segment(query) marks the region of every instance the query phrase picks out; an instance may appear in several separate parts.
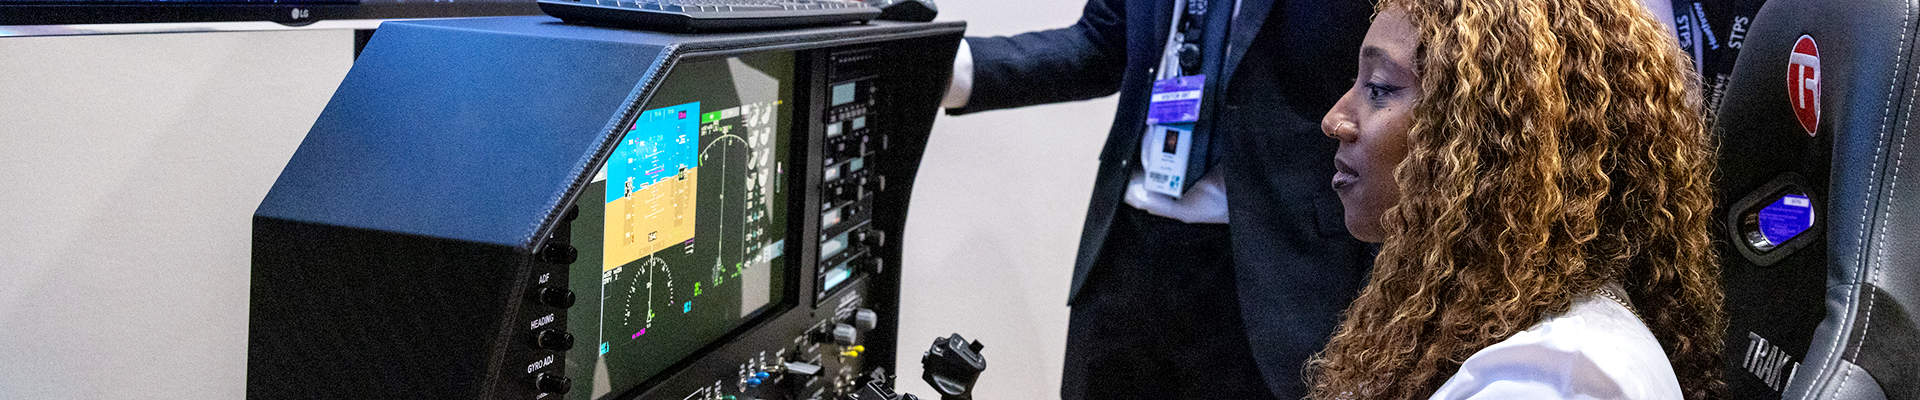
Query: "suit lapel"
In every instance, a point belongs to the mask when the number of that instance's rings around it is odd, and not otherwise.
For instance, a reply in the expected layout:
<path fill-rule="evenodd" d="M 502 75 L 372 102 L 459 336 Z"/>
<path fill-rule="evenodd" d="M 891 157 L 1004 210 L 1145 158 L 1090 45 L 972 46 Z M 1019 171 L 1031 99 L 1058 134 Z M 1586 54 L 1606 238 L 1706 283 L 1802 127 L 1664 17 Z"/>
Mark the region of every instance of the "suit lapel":
<path fill-rule="evenodd" d="M 1229 50 L 1222 68 L 1220 82 L 1232 82 L 1233 75 L 1246 51 L 1250 46 L 1252 41 L 1261 29 L 1274 0 L 1240 0 L 1238 15 L 1235 16 L 1230 26 L 1231 32 L 1229 39 Z"/>

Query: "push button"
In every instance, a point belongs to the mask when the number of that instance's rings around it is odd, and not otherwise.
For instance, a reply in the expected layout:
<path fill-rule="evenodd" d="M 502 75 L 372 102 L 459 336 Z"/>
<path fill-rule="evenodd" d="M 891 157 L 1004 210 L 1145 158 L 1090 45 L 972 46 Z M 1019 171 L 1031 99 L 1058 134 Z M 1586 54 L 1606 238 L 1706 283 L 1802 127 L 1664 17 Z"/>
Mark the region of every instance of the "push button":
<path fill-rule="evenodd" d="M 869 248 L 877 248 L 885 246 L 885 235 L 883 231 L 870 229 L 859 232 L 859 240 L 861 244 Z"/>

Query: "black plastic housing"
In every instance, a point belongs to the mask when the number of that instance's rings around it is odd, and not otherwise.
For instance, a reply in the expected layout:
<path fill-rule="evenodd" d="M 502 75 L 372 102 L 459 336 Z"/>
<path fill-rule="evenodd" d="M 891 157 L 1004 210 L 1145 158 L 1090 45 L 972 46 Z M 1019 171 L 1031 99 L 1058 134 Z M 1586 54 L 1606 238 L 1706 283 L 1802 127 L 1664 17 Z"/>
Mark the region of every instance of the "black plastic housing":
<path fill-rule="evenodd" d="M 547 16 L 389 22 L 382 25 L 255 213 L 248 352 L 249 399 L 322 398 L 559 399 L 560 376 L 576 376 L 556 338 L 536 340 L 543 329 L 565 329 L 568 297 L 550 293 L 568 280 L 566 250 L 573 203 L 621 138 L 622 127 L 680 60 L 779 51 L 796 52 L 800 71 L 821 71 L 827 56 L 846 48 L 877 52 L 889 62 L 870 79 L 885 85 L 871 111 L 886 129 L 874 132 L 886 146 L 870 158 L 868 168 L 887 183 L 861 200 L 870 206 L 871 229 L 893 239 L 860 248 L 879 265 L 898 266 L 907 201 L 964 23 L 888 23 L 764 32 L 695 35 L 643 32 L 566 24 Z M 893 364 L 897 331 L 899 268 L 868 268 L 825 296 L 817 283 L 821 185 L 823 75 L 800 76 L 793 131 L 799 183 L 785 279 L 792 295 L 643 384 L 616 389 L 610 398 L 682 399 L 696 393 L 731 394 L 743 362 L 771 351 L 789 354 L 845 353 L 829 344 L 797 343 L 821 326 L 846 321 L 861 308 L 873 311 L 879 323 L 861 335 L 864 349 L 849 356 L 830 355 L 816 375 L 754 390 L 763 399 L 797 398 L 819 390 L 852 390 L 852 378 Z"/>

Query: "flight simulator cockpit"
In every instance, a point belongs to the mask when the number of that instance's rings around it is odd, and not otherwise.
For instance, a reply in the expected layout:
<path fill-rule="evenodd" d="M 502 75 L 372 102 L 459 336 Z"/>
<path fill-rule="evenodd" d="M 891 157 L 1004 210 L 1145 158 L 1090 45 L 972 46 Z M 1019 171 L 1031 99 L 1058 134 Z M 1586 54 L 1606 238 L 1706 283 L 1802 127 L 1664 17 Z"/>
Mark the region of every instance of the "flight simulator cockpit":
<path fill-rule="evenodd" d="M 910 188 L 964 24 L 878 22 L 764 32 L 674 34 L 570 24 L 544 16 L 386 23 L 379 29 L 255 214 L 248 371 L 248 398 L 677 399 L 835 399 L 886 388 L 897 346 L 900 240 Z"/>

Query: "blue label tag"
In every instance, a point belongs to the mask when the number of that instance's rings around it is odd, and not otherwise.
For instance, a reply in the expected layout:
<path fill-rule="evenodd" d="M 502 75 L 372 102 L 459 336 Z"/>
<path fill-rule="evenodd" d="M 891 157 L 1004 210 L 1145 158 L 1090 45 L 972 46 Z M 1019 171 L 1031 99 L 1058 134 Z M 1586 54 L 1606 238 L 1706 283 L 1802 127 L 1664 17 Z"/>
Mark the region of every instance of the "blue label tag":
<path fill-rule="evenodd" d="M 1148 125 L 1197 122 L 1206 75 L 1190 75 L 1155 81 L 1152 93 L 1147 120 Z"/>
<path fill-rule="evenodd" d="M 1810 199 L 1803 195 L 1789 194 L 1761 209 L 1758 214 L 1758 225 L 1761 232 L 1769 242 L 1775 245 L 1782 244 L 1810 228 L 1814 222 L 1815 217 L 1810 203 Z"/>

